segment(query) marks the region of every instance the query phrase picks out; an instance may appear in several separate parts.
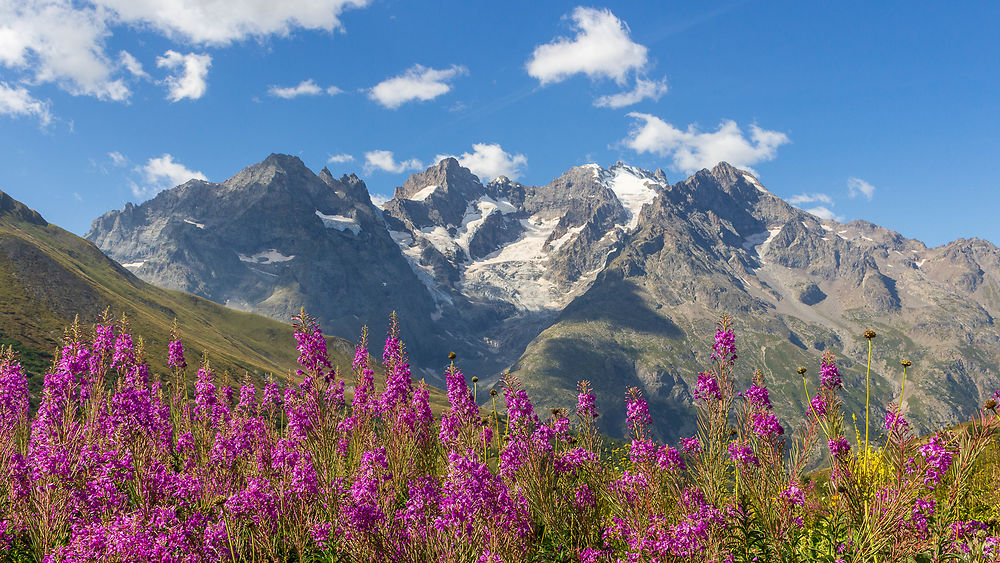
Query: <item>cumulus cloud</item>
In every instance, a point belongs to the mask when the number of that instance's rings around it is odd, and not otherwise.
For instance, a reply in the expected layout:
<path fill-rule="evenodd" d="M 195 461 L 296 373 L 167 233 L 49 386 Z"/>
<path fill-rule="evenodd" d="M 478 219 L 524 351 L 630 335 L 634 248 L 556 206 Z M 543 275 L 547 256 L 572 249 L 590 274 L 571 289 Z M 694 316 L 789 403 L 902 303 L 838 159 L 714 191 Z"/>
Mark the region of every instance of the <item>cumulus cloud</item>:
<path fill-rule="evenodd" d="M 789 138 L 784 133 L 762 129 L 756 125 L 751 125 L 749 139 L 734 121 L 724 120 L 715 132 L 702 132 L 694 125 L 689 125 L 686 130 L 679 129 L 655 116 L 648 114 L 633 112 L 627 115 L 638 120 L 629 135 L 623 142 L 628 147 L 639 153 L 651 153 L 670 158 L 674 169 L 688 173 L 704 168 L 710 168 L 723 160 L 737 167 L 753 171 L 751 165 L 775 159 L 778 147 L 789 142 Z"/>
<path fill-rule="evenodd" d="M 522 174 L 522 169 L 527 163 L 527 157 L 522 154 L 512 154 L 505 152 L 499 144 L 475 143 L 473 147 L 473 153 L 466 152 L 459 156 L 455 156 L 461 165 L 468 168 L 485 182 L 487 182 L 500 176 L 506 176 L 512 179 L 516 179 Z M 438 162 L 452 155 L 437 155 L 435 159 Z"/>
<path fill-rule="evenodd" d="M 833 220 L 838 221 L 843 221 L 843 217 L 836 215 L 833 211 L 828 208 L 824 206 L 817 206 L 809 209 L 805 209 L 805 211 L 814 215 L 822 219 Z"/>
<path fill-rule="evenodd" d="M 366 175 L 376 170 L 380 170 L 393 173 L 401 173 L 410 170 L 421 170 L 424 166 L 420 161 L 414 158 L 397 162 L 392 151 L 382 150 L 373 150 L 365 153 L 365 163 L 364 168 Z"/>
<path fill-rule="evenodd" d="M 875 187 L 867 182 L 855 177 L 851 177 L 847 179 L 847 184 L 849 191 L 849 197 L 854 198 L 862 194 L 867 200 L 871 201 L 874 195 Z"/>
<path fill-rule="evenodd" d="M 834 205 L 833 199 L 829 195 L 821 193 L 814 193 L 812 194 L 801 194 L 795 195 L 787 199 L 787 202 L 793 205 L 799 206 L 803 204 L 814 203 L 823 203 L 829 205 Z"/>
<path fill-rule="evenodd" d="M 288 0 L 277 2 L 270 0 L 0 0 L 0 66 L 18 74 L 6 76 L 30 84 L 53 83 L 73 95 L 84 95 L 112 101 L 127 101 L 131 94 L 126 78 L 149 79 L 140 62 L 124 50 L 116 57 L 107 54 L 107 42 L 117 28 L 124 26 L 137 27 L 189 43 L 219 46 L 252 37 L 261 38 L 271 35 L 287 35 L 296 29 L 335 31 L 342 28 L 340 17 L 346 9 L 365 7 L 370 0 Z M 181 97 L 197 98 L 198 74 L 192 74 L 186 84 L 171 90 Z M 207 68 L 207 58 L 197 62 Z"/>
<path fill-rule="evenodd" d="M 143 185 L 132 182 L 132 191 L 137 198 L 148 198 L 165 189 L 180 185 L 192 179 L 208 180 L 200 171 L 192 171 L 180 163 L 175 161 L 172 155 L 164 154 L 157 158 L 150 158 L 145 165 L 135 168 L 143 177 Z"/>
<path fill-rule="evenodd" d="M 658 81 L 637 78 L 634 88 L 630 91 L 623 92 L 616 94 L 603 96 L 594 101 L 594 105 L 598 107 L 606 107 L 615 109 L 632 105 L 646 99 L 651 99 L 657 102 L 668 90 L 665 79 Z"/>
<path fill-rule="evenodd" d="M 343 154 L 331 155 L 328 159 L 327 163 L 344 163 L 349 162 L 354 160 L 353 155 L 342 153 Z"/>
<path fill-rule="evenodd" d="M 105 54 L 104 41 L 110 34 L 108 27 L 109 12 L 99 7 L 91 6 L 78 7 L 70 0 L 52 0 L 45 2 L 0 2 L 0 65 L 18 71 L 23 71 L 27 80 L 34 83 L 55 83 L 71 94 L 93 96 L 104 100 L 123 101 L 128 99 L 130 91 L 121 79 L 114 77 L 116 64 Z"/>
<path fill-rule="evenodd" d="M 464 66 L 453 65 L 446 69 L 435 69 L 416 64 L 401 75 L 384 80 L 373 87 L 369 92 L 369 97 L 387 108 L 395 109 L 407 102 L 418 100 L 427 101 L 449 92 L 451 88 L 450 81 L 456 77 L 468 73 Z"/>
<path fill-rule="evenodd" d="M 607 9 L 600 10 L 581 6 L 574 9 L 570 16 L 575 34 L 574 38 L 559 37 L 548 43 L 536 47 L 526 65 L 528 74 L 537 79 L 544 85 L 561 81 L 581 72 L 591 78 L 610 78 L 623 85 L 630 70 L 642 69 L 647 63 L 647 48 L 632 41 L 626 24 Z"/>
<path fill-rule="evenodd" d="M 121 21 L 148 26 L 168 36 L 195 43 L 222 45 L 252 37 L 264 37 L 270 35 L 287 35 L 295 28 L 332 31 L 342 28 L 340 16 L 346 9 L 366 7 L 368 0 L 284 0 L 277 2 L 270 0 L 92 0 L 100 7 L 113 12 Z"/>
<path fill-rule="evenodd" d="M 185 55 L 169 49 L 163 56 L 157 58 L 157 66 L 174 72 L 163 80 L 168 89 L 167 99 L 176 102 L 184 98 L 197 99 L 203 96 L 207 88 L 206 80 L 212 57 L 206 54 L 200 54 L 190 53 Z"/>
<path fill-rule="evenodd" d="M 48 126 L 52 118 L 48 102 L 43 102 L 31 96 L 27 89 L 23 87 L 13 87 L 4 82 L 0 82 L 0 115 L 7 115 L 17 117 L 28 116 L 37 118 L 42 127 Z"/>
<path fill-rule="evenodd" d="M 342 92 L 340 88 L 333 86 L 322 88 L 315 83 L 313 79 L 309 79 L 299 83 L 298 85 L 291 87 L 280 87 L 276 85 L 269 86 L 268 93 L 272 96 L 279 97 L 285 99 L 290 99 L 301 96 L 315 96 L 325 93 L 332 96 Z"/>

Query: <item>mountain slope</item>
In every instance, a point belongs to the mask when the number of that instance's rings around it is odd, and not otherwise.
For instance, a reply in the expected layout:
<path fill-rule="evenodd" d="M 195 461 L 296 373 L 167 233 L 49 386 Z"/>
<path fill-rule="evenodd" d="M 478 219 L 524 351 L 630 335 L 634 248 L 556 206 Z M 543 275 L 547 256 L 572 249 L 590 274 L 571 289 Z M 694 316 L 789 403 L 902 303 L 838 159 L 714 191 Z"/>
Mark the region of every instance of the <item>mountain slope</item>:
<path fill-rule="evenodd" d="M 159 288 L 146 283 L 106 256 L 94 245 L 44 220 L 40 215 L 0 191 L 0 340 L 15 346 L 27 361 L 35 386 L 62 339 L 63 331 L 77 315 L 85 326 L 94 321 L 108 308 L 116 317 L 125 314 L 135 334 L 144 339 L 147 356 L 154 370 L 166 373 L 165 359 L 171 326 L 176 317 L 184 340 L 189 363 L 195 363 L 206 352 L 219 373 L 226 371 L 238 382 L 247 371 L 257 379 L 269 373 L 285 377 L 295 370 L 297 354 L 290 324 L 252 314 L 236 311 L 188 294 Z M 349 366 L 353 346 L 345 340 L 330 338 L 330 349 L 336 363 Z"/>
<path fill-rule="evenodd" d="M 362 324 L 379 323 L 390 308 L 399 308 L 415 365 L 437 382 L 445 351 L 455 350 L 465 371 L 492 385 L 507 368 L 524 382 L 539 407 L 572 406 L 577 379 L 591 379 L 605 405 L 604 430 L 621 435 L 624 389 L 635 384 L 648 394 L 663 437 L 676 437 L 690 430 L 691 386 L 706 365 L 716 317 L 724 311 L 736 316 L 745 379 L 756 366 L 767 375 L 779 414 L 798 417 L 806 405 L 797 366 L 816 366 L 823 351 L 835 351 L 851 384 L 847 400 L 856 410 L 867 347 L 860 335 L 867 327 L 877 330 L 873 385 L 878 404 L 898 399 L 900 358 L 914 361 L 903 407 L 923 429 L 961 420 L 1000 383 L 992 369 L 1000 359 L 1000 334 L 993 320 L 1000 308 L 1000 250 L 984 240 L 960 240 L 934 249 L 863 220 L 843 224 L 809 215 L 769 192 L 754 175 L 723 163 L 671 185 L 661 170 L 650 172 L 619 163 L 605 169 L 593 164 L 574 167 L 544 186 L 527 186 L 502 177 L 485 184 L 451 157 L 409 178 L 380 210 L 372 205 L 363 182 L 351 175 L 336 180 L 325 170 L 315 176 L 295 157 L 273 155 L 220 184 L 192 182 L 164 192 L 149 202 L 108 213 L 95 221 L 88 238 L 146 280 L 281 318 L 304 304 L 334 333 L 353 335 Z"/>
<path fill-rule="evenodd" d="M 903 406 L 923 430 L 969 416 L 982 398 L 1000 385 L 993 370 L 1000 350 L 1000 334 L 987 307 L 996 307 L 992 286 L 999 268 L 981 266 L 996 256 L 995 247 L 982 241 L 958 242 L 936 250 L 865 222 L 842 224 L 817 218 L 791 206 L 765 190 L 755 179 L 723 163 L 664 190 L 640 217 L 639 228 L 586 293 L 569 304 L 556 322 L 534 340 L 512 370 L 530 389 L 547 393 L 553 403 L 571 401 L 580 367 L 604 360 L 596 385 L 605 387 L 609 406 L 604 424 L 608 430 L 621 429 L 622 396 L 614 392 L 632 384 L 644 389 L 662 416 L 657 419 L 662 435 L 676 437 L 693 430 L 689 415 L 694 374 L 708 366 L 714 319 L 723 311 L 735 314 L 746 383 L 753 368 L 762 367 L 781 415 L 798 418 L 807 407 L 796 366 L 810 366 L 814 391 L 817 357 L 829 349 L 839 355 L 848 382 L 847 401 L 854 412 L 863 412 L 866 341 L 859 335 L 869 327 L 881 334 L 876 342 L 872 382 L 879 405 L 898 399 L 901 371 L 897 362 L 904 357 L 914 360 Z"/>

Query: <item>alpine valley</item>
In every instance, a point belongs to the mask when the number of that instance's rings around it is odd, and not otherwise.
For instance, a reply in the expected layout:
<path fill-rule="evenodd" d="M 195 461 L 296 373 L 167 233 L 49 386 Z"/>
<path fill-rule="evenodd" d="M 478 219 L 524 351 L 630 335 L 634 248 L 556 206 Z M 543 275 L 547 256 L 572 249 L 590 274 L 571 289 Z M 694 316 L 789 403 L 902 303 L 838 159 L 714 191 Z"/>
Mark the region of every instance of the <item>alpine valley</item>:
<path fill-rule="evenodd" d="M 448 351 L 455 351 L 466 376 L 479 375 L 479 402 L 490 400 L 484 391 L 509 371 L 527 389 L 539 409 L 574 405 L 577 380 L 590 380 L 598 395 L 601 428 L 613 435 L 623 435 L 625 388 L 635 385 L 644 390 L 661 437 L 670 441 L 694 432 L 693 388 L 697 373 L 711 364 L 706 345 L 721 312 L 734 316 L 742 374 L 747 384 L 754 368 L 762 369 L 779 415 L 796 421 L 808 407 L 798 366 L 806 366 L 809 393 L 815 390 L 820 355 L 833 351 L 847 380 L 864 380 L 868 349 L 863 330 L 875 329 L 872 387 L 880 405 L 899 400 L 902 358 L 912 360 L 902 404 L 921 431 L 966 419 L 1000 383 L 994 368 L 1000 360 L 1000 333 L 993 319 L 1000 313 L 1000 250 L 986 240 L 958 240 L 935 249 L 863 220 L 844 224 L 815 217 L 771 194 L 754 175 L 723 163 L 671 185 L 662 170 L 650 172 L 623 164 L 575 166 L 545 186 L 526 186 L 501 176 L 486 184 L 451 157 L 408 179 L 382 207 L 374 205 L 364 182 L 355 175 L 334 178 L 327 168 L 315 175 L 296 157 L 274 154 L 221 183 L 192 180 L 137 206 L 130 204 L 95 220 L 86 238 L 141 279 L 161 287 L 189 292 L 220 304 L 286 321 L 304 306 L 329 333 L 353 340 L 367 324 L 375 341 L 384 331 L 390 311 L 398 311 L 409 357 L 429 383 L 440 385 Z M 864 384 L 846 386 L 848 412 L 864 412 Z"/>

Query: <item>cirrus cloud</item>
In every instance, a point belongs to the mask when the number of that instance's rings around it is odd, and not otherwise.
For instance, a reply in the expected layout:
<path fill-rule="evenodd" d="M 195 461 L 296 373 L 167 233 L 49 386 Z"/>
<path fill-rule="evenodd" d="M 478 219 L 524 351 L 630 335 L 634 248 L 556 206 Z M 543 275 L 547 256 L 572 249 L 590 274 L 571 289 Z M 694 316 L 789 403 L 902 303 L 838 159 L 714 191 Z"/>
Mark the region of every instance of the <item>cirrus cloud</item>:
<path fill-rule="evenodd" d="M 688 173 L 704 168 L 710 168 L 723 160 L 737 167 L 753 171 L 751 166 L 757 163 L 772 160 L 776 157 L 777 148 L 791 141 L 785 133 L 762 129 L 755 124 L 751 125 L 749 138 L 733 120 L 723 120 L 715 132 L 702 132 L 694 125 L 689 125 L 686 130 L 682 130 L 653 115 L 632 112 L 627 115 L 635 119 L 636 123 L 627 138 L 623 140 L 624 145 L 639 153 L 651 153 L 670 158 L 674 169 Z"/>

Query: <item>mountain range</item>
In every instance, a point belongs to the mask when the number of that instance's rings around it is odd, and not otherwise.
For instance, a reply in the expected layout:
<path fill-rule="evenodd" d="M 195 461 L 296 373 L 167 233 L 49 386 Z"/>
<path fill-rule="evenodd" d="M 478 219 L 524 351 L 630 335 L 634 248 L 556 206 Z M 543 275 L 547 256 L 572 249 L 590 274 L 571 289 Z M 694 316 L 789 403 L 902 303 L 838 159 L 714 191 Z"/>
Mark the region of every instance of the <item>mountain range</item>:
<path fill-rule="evenodd" d="M 964 419 L 1000 384 L 994 369 L 1000 359 L 1000 334 L 994 320 L 1000 308 L 1000 250 L 985 240 L 963 239 L 935 248 L 865 221 L 842 223 L 810 215 L 769 192 L 754 174 L 723 163 L 671 185 L 662 170 L 646 171 L 619 162 L 607 168 L 592 164 L 572 168 L 545 186 L 529 186 L 501 177 L 485 183 L 451 157 L 409 178 L 383 206 L 374 205 L 364 182 L 353 174 L 336 178 L 325 168 L 316 175 L 296 157 L 274 154 L 221 183 L 192 180 L 137 206 L 131 204 L 97 218 L 86 238 L 135 275 L 160 287 L 185 291 L 231 307 L 286 320 L 302 306 L 320 319 L 326 332 L 351 337 L 365 324 L 381 335 L 390 311 L 397 310 L 412 361 L 428 381 L 439 383 L 448 352 L 455 351 L 467 376 L 479 375 L 482 386 L 494 385 L 508 371 L 527 388 L 538 408 L 573 406 L 577 380 L 589 379 L 598 392 L 605 432 L 623 434 L 625 388 L 634 385 L 645 391 L 661 438 L 672 439 L 693 432 L 692 391 L 697 372 L 707 368 L 715 321 L 723 311 L 735 317 L 743 384 L 755 367 L 764 371 L 779 415 L 797 420 L 807 405 L 797 366 L 810 367 L 809 390 L 815 390 L 819 355 L 834 351 L 846 376 L 848 408 L 863 412 L 867 328 L 878 332 L 873 359 L 873 391 L 880 404 L 899 400 L 902 357 L 913 361 L 903 400 L 904 411 L 924 430 Z"/>

